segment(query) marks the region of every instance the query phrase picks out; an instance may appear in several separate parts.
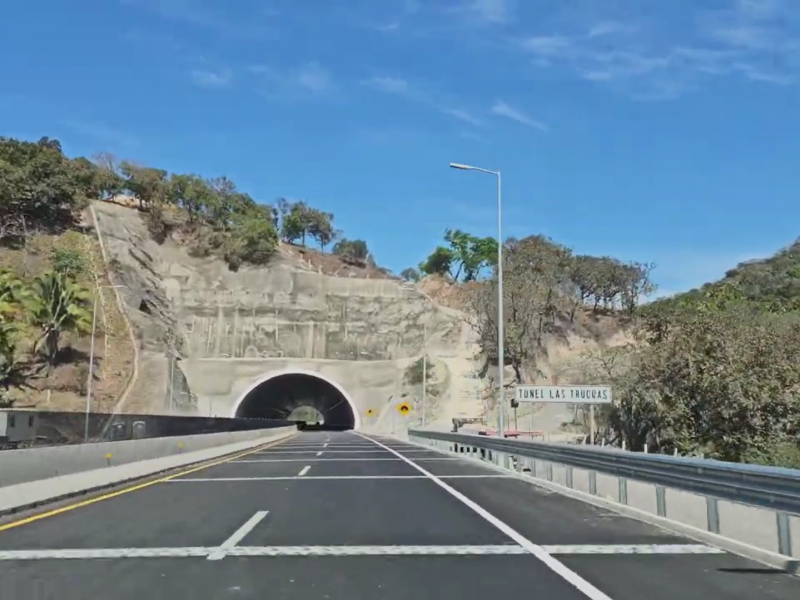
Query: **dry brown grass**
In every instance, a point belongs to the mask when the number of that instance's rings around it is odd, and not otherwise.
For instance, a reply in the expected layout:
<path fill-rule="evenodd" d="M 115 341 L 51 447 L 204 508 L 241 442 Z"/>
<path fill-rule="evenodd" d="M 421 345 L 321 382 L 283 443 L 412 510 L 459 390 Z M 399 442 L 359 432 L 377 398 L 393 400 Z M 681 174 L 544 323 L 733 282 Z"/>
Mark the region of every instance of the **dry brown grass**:
<path fill-rule="evenodd" d="M 298 264 L 301 268 L 326 275 L 345 278 L 376 279 L 398 279 L 380 268 L 368 265 L 362 266 L 347 263 L 338 256 L 313 249 L 281 242 L 279 249 L 280 255 L 284 258 Z"/>

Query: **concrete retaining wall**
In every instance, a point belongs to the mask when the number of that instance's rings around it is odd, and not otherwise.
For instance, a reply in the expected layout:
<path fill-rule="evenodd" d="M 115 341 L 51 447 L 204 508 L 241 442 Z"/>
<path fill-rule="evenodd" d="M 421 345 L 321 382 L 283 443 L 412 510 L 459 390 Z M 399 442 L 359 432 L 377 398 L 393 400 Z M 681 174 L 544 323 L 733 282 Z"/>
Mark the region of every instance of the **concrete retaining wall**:
<path fill-rule="evenodd" d="M 295 428 L 288 427 L 279 429 L 217 434 L 197 437 L 216 438 L 216 446 L 199 448 L 211 444 L 211 440 L 187 440 L 195 450 L 189 452 L 185 446 L 176 453 L 174 447 L 153 445 L 157 442 L 173 440 L 138 440 L 129 444 L 151 444 L 154 453 L 158 448 L 172 453 L 166 456 L 141 460 L 44 479 L 0 487 L 0 515 L 12 513 L 83 494 L 94 492 L 146 477 L 256 448 L 266 443 L 288 438 L 297 433 Z M 102 443 L 78 448 L 98 448 Z M 115 443 L 114 449 L 121 444 Z"/>
<path fill-rule="evenodd" d="M 151 459 L 183 454 L 239 442 L 245 442 L 283 435 L 297 430 L 294 426 L 280 428 L 207 434 L 95 443 L 67 446 L 5 451 L 0 452 L 0 489 L 12 485 L 40 480 Z"/>

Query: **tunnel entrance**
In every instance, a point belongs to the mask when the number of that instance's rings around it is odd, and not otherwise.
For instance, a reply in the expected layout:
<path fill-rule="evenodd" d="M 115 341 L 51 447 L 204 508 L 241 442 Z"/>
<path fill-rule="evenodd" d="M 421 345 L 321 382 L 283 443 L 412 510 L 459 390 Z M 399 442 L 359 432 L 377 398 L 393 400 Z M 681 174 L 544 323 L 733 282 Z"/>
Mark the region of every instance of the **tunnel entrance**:
<path fill-rule="evenodd" d="M 322 422 L 314 424 L 309 422 L 308 427 L 338 430 L 359 429 L 360 419 L 354 404 L 345 391 L 337 384 L 315 373 L 307 372 L 289 372 L 274 374 L 261 379 L 251 386 L 237 401 L 233 416 L 237 418 L 257 418 L 306 420 L 309 415 L 319 414 Z"/>

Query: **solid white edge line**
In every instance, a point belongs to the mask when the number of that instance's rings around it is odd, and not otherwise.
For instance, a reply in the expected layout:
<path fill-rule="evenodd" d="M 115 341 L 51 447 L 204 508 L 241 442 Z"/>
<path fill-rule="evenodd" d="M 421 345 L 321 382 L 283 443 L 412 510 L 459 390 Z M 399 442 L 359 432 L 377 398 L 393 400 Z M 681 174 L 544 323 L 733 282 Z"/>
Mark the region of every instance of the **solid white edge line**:
<path fill-rule="evenodd" d="M 258 511 L 215 550 L 208 555 L 207 560 L 220 560 L 224 558 L 228 551 L 234 547 L 264 519 L 267 515 L 269 511 Z"/>
<path fill-rule="evenodd" d="M 462 556 L 489 555 L 511 555 L 530 554 L 527 549 L 515 544 L 503 545 L 435 545 L 423 546 L 407 545 L 385 546 L 234 546 L 226 550 L 224 557 L 335 556 L 360 556 L 443 555 Z M 76 560 L 146 558 L 205 558 L 218 551 L 218 547 L 148 547 L 140 548 L 10 550 L 0 550 L 0 562 L 47 560 Z M 723 550 L 701 544 L 670 544 L 635 545 L 546 545 L 541 548 L 550 554 L 579 556 L 594 555 L 655 555 L 726 554 Z"/>
<path fill-rule="evenodd" d="M 390 452 L 429 478 L 433 482 L 494 526 L 543 563 L 563 579 L 592 600 L 613 600 L 609 596 L 584 579 L 577 573 L 553 557 L 541 546 L 534 543 L 469 498 L 417 464 L 396 451 L 365 435 L 355 432 L 359 436 L 372 442 Z"/>
<path fill-rule="evenodd" d="M 303 477 L 309 471 L 311 467 L 310 465 L 307 465 L 299 472 L 298 477 Z"/>

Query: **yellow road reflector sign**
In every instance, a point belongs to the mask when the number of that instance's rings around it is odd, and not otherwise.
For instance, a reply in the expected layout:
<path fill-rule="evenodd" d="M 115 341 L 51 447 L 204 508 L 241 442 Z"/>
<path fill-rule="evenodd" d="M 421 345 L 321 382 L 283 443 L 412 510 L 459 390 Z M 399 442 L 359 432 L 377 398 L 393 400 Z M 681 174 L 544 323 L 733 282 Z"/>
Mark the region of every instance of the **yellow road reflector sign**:
<path fill-rule="evenodd" d="M 402 402 L 396 406 L 396 410 L 402 415 L 404 415 L 408 414 L 411 410 L 411 406 L 406 402 Z"/>
<path fill-rule="evenodd" d="M 375 412 L 371 409 L 367 409 L 366 414 L 367 417 L 371 417 L 374 413 Z"/>

